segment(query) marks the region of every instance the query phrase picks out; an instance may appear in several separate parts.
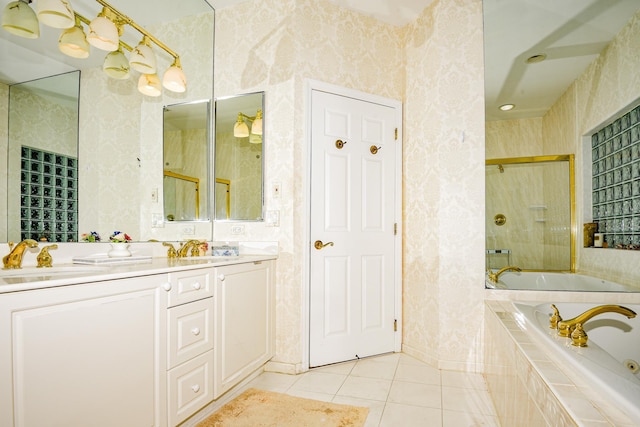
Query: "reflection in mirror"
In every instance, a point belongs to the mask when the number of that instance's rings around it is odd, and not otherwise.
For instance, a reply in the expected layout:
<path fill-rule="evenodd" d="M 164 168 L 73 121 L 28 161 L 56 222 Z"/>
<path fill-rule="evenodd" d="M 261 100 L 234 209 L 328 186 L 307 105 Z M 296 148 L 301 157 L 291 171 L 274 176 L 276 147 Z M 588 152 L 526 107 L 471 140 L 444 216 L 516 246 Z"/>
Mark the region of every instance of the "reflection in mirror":
<path fill-rule="evenodd" d="M 179 92 L 163 89 L 160 97 L 147 96 L 138 91 L 140 72 L 131 68 L 128 79 L 111 78 L 103 69 L 106 53 L 92 48 L 88 58 L 78 59 L 62 54 L 58 44 L 62 30 L 40 24 L 40 38 L 26 40 L 0 28 L 0 160 L 7 157 L 7 116 L 9 109 L 9 87 L 17 84 L 81 69 L 80 83 L 79 120 L 73 130 L 78 133 L 76 158 L 79 164 L 76 235 L 61 237 L 76 241 L 81 234 L 96 231 L 104 238 L 116 230 L 126 231 L 134 240 L 172 240 L 177 237 L 179 224 L 157 227 L 158 217 L 163 217 L 162 190 L 163 185 L 162 122 L 162 106 L 202 99 L 211 99 L 213 91 L 213 64 L 214 10 L 206 0 L 140 0 L 133 2 L 125 0 L 109 0 L 109 4 L 127 15 L 177 54 L 187 79 L 187 91 Z M 9 184 L 6 169 L 0 171 L 0 241 L 19 240 L 19 235 L 8 236 L 9 227 L 5 219 L 18 216 L 15 201 L 8 201 L 7 188 L 17 188 L 19 180 Z M 196 224 L 197 237 L 212 239 L 212 225 L 204 221 L 211 218 L 209 203 L 200 195 L 200 223 Z M 102 8 L 95 0 L 73 0 L 73 10 L 92 20 Z M 160 78 L 170 67 L 174 59 L 168 52 L 155 46 L 154 51 Z M 141 40 L 141 34 L 126 24 L 120 40 L 134 48 Z M 47 147 L 51 138 L 37 138 L 43 152 L 58 153 L 57 147 Z M 31 108 L 38 113 L 22 116 L 30 124 L 45 111 L 34 104 Z M 208 176 L 200 184 L 206 186 L 210 180 Z M 1 10 L 10 1 L 3 0 Z M 28 7 L 35 8 L 33 1 Z"/>
<path fill-rule="evenodd" d="M 9 107 L 8 158 L 7 168 L 8 174 L 8 202 L 7 223 L 8 233 L 5 240 L 20 241 L 27 238 L 39 241 L 66 242 L 77 241 L 78 190 L 78 108 L 80 72 L 76 71 L 28 82 L 11 85 L 9 89 Z"/>
<path fill-rule="evenodd" d="M 573 155 L 520 158 L 492 159 L 486 162 L 486 269 L 497 270 L 507 266 L 517 266 L 523 270 L 574 271 L 575 237 L 575 195 Z"/>
<path fill-rule="evenodd" d="M 165 106 L 163 117 L 163 160 L 164 168 L 163 191 L 164 215 L 165 221 L 188 221 L 208 219 L 208 191 L 210 131 L 210 102 L 206 100 Z"/>
<path fill-rule="evenodd" d="M 238 220 L 263 221 L 263 147 L 265 136 L 263 130 L 264 92 L 249 94 L 216 99 L 215 175 L 216 188 L 215 195 L 215 220 Z"/>

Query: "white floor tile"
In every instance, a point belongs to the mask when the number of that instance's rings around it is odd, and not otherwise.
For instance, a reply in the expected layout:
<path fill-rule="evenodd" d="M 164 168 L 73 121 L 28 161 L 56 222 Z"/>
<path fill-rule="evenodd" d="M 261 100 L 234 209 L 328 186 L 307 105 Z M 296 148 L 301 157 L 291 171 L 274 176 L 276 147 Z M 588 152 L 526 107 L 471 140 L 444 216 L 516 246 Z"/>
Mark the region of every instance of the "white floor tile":
<path fill-rule="evenodd" d="M 442 425 L 442 417 L 441 410 L 432 408 L 423 407 L 393 403 L 388 402 L 385 407 L 380 423 L 380 427 L 436 427 Z"/>
<path fill-rule="evenodd" d="M 441 387 L 438 385 L 433 385 L 398 381 L 394 381 L 392 384 L 388 399 L 386 400 L 389 402 L 435 408 L 442 408 L 442 402 Z"/>
<path fill-rule="evenodd" d="M 389 390 L 391 386 L 391 381 L 387 380 L 371 378 L 349 376 L 340 389 L 337 394 L 339 396 L 346 396 L 364 399 L 382 401 L 386 401 L 388 396 Z"/>
<path fill-rule="evenodd" d="M 302 375 L 290 375 L 267 372 L 263 373 L 248 384 L 247 388 L 252 387 L 280 392 L 304 398 L 368 407 L 370 411 L 364 427 L 473 427 L 478 426 L 499 427 L 499 423 L 482 374 L 439 370 L 408 355 L 396 353 L 315 368 Z"/>

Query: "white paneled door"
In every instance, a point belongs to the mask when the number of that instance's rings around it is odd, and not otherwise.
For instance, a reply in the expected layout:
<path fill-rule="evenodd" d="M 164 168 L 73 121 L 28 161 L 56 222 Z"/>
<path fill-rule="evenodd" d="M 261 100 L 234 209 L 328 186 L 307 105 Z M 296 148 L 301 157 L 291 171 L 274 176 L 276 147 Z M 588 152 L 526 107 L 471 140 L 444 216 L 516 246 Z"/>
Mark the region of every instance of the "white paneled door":
<path fill-rule="evenodd" d="M 396 176 L 397 112 L 394 107 L 316 90 L 311 90 L 311 182 L 310 267 L 310 341 L 309 363 L 313 367 L 394 351 L 395 291 L 395 246 L 398 242 L 395 227 Z"/>

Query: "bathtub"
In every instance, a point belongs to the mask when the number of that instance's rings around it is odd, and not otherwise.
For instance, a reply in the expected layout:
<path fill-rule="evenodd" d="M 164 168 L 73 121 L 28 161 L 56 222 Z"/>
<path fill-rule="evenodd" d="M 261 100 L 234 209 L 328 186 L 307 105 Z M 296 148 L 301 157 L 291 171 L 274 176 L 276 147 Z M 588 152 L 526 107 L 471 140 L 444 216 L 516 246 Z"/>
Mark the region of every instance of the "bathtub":
<path fill-rule="evenodd" d="M 549 328 L 549 317 L 552 311 L 549 303 L 540 304 L 515 302 L 513 306 L 517 307 L 516 320 L 524 323 L 524 329 L 533 334 L 553 360 L 586 382 L 590 389 L 602 396 L 607 396 L 615 406 L 627 414 L 631 420 L 640 425 L 640 338 L 640 304 L 622 304 L 639 314 L 631 319 L 616 313 L 606 313 L 594 317 L 584 324 L 584 329 L 588 335 L 588 347 L 580 348 L 571 345 L 571 339 L 557 336 L 556 331 Z M 585 303 L 555 303 L 563 319 L 570 319 L 599 304 Z"/>
<path fill-rule="evenodd" d="M 640 289 L 593 277 L 579 274 L 554 272 L 518 272 L 508 271 L 500 274 L 498 283 L 494 283 L 489 280 L 487 274 L 485 277 L 486 288 L 495 289 L 528 290 L 557 291 L 588 291 L 611 292 L 638 292 Z"/>

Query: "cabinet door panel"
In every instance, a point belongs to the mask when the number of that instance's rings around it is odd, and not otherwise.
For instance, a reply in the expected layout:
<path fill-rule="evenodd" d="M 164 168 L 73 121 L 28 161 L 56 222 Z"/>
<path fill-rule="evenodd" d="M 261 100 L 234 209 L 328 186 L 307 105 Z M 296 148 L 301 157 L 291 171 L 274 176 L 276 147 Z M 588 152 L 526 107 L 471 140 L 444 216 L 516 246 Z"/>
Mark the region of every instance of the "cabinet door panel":
<path fill-rule="evenodd" d="M 274 334 L 273 309 L 273 287 L 271 262 L 267 262 L 260 264 L 243 264 L 218 268 L 216 274 L 216 326 L 215 341 L 216 368 L 215 397 L 219 396 L 263 364 L 273 356 L 273 338 Z"/>
<path fill-rule="evenodd" d="M 175 307 L 169 309 L 168 332 L 169 353 L 168 356 L 168 367 L 172 368 L 200 354 L 213 348 L 213 297 Z"/>
<path fill-rule="evenodd" d="M 12 346 L 11 363 L 2 367 L 3 377 L 10 372 L 13 378 L 12 408 L 2 404 L 2 419 L 13 411 L 13 422 L 5 425 L 26 426 L 154 426 L 164 424 L 160 403 L 164 381 L 160 379 L 158 366 L 165 364 L 161 350 L 162 344 L 159 340 L 162 321 L 160 315 L 161 303 L 158 279 L 146 278 L 135 280 L 123 280 L 57 288 L 23 293 L 13 296 L 16 304 L 9 310 L 0 304 L 0 316 L 10 320 L 1 334 L 9 333 Z"/>

